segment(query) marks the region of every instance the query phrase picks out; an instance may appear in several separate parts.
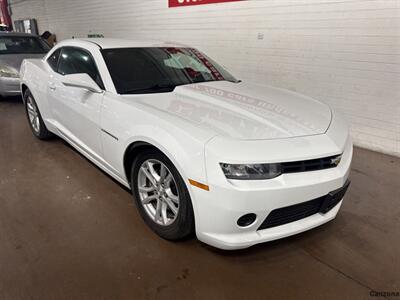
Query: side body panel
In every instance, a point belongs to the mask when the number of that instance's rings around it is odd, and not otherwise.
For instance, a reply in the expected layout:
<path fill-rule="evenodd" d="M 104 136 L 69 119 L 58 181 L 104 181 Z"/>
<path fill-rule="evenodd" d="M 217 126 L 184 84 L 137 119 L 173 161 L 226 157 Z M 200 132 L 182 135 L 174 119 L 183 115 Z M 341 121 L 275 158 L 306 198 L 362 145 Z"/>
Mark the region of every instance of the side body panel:
<path fill-rule="evenodd" d="M 48 97 L 50 106 L 54 120 L 60 134 L 67 137 L 75 143 L 79 145 L 97 159 L 101 159 L 102 151 L 100 136 L 100 109 L 103 98 L 103 94 L 95 93 L 89 91 L 85 89 L 74 87 L 68 87 L 63 84 L 63 76 L 54 72 L 49 77 Z"/>
<path fill-rule="evenodd" d="M 48 93 L 49 73 L 50 68 L 44 60 L 40 59 L 28 59 L 24 60 L 21 66 L 20 73 L 21 86 L 26 85 L 29 89 L 35 99 L 42 116 L 47 128 L 53 133 L 57 133 L 57 130 L 54 124 L 54 119 L 48 97 Z"/>
<path fill-rule="evenodd" d="M 186 182 L 188 177 L 189 178 L 202 182 L 207 182 L 204 160 L 204 144 L 215 135 L 213 133 L 195 126 L 189 122 L 170 115 L 151 106 L 144 105 L 141 101 L 146 96 L 149 100 L 147 101 L 162 101 L 162 95 L 129 97 L 120 96 L 109 93 L 105 93 L 102 109 L 102 135 L 104 158 L 107 163 L 113 166 L 115 172 L 119 173 L 126 181 L 123 159 L 126 150 L 132 143 L 139 142 L 146 142 L 151 144 L 159 149 L 174 163 Z"/>

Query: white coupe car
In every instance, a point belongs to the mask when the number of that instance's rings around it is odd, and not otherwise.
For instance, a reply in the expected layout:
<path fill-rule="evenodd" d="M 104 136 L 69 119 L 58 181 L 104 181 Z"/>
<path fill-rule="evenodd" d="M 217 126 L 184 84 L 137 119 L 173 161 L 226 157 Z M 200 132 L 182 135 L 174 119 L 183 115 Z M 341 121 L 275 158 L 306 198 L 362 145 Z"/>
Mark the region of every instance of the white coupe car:
<path fill-rule="evenodd" d="M 349 183 L 348 178 L 352 156 L 352 144 L 348 128 L 340 115 L 326 104 L 287 90 L 237 80 L 223 68 L 198 50 L 186 46 L 164 43 L 107 39 L 75 39 L 59 43 L 42 59 L 26 59 L 21 68 L 21 87 L 29 123 L 34 135 L 40 139 L 46 139 L 54 134 L 65 140 L 112 177 L 133 191 L 135 201 L 143 219 L 159 236 L 171 240 L 181 239 L 195 232 L 199 240 L 222 249 L 237 249 L 299 233 L 332 220 L 338 212 Z"/>

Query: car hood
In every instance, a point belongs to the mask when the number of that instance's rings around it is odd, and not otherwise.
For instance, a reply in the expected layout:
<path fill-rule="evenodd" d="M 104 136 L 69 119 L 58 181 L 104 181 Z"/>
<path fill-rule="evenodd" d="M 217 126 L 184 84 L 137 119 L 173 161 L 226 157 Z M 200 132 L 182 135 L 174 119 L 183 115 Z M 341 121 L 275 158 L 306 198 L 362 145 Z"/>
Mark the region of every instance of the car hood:
<path fill-rule="evenodd" d="M 1 54 L 0 57 L 0 66 L 7 66 L 12 68 L 19 72 L 22 62 L 24 59 L 33 58 L 40 58 L 44 57 L 45 54 L 35 54 L 26 53 L 22 54 Z"/>
<path fill-rule="evenodd" d="M 235 83 L 224 81 L 217 81 L 205 83 L 179 86 L 172 93 L 164 94 L 169 96 L 160 97 L 155 101 L 142 101 L 147 104 L 195 123 L 199 126 L 209 129 L 220 135 L 231 138 L 248 140 L 265 139 L 278 139 L 321 134 L 327 130 L 331 121 L 331 110 L 327 105 L 308 97 L 289 91 L 273 87 L 244 83 Z"/>

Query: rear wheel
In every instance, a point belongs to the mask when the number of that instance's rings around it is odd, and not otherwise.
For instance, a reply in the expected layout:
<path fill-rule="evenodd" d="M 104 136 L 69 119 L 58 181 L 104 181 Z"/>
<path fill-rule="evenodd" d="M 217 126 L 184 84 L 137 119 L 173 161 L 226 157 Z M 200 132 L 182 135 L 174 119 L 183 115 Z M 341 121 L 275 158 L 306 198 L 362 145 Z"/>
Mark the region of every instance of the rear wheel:
<path fill-rule="evenodd" d="M 160 152 L 155 150 L 153 150 L 139 154 L 132 167 L 131 185 L 134 191 L 135 200 L 141 215 L 144 220 L 153 231 L 163 238 L 170 240 L 176 240 L 184 238 L 188 236 L 194 232 L 194 216 L 190 196 L 183 180 L 176 168 L 168 158 Z"/>
<path fill-rule="evenodd" d="M 26 113 L 30 127 L 34 135 L 38 138 L 43 140 L 48 139 L 54 135 L 49 131 L 47 129 L 44 123 L 37 105 L 35 100 L 30 91 L 28 90 L 27 89 L 24 95 L 24 100 Z"/>

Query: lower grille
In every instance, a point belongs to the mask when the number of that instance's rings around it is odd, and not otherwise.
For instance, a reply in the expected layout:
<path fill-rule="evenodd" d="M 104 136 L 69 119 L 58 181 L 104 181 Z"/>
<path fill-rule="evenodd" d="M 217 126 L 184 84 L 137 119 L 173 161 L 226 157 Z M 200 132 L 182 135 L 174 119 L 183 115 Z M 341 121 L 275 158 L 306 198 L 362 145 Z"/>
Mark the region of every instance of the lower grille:
<path fill-rule="evenodd" d="M 309 201 L 273 210 L 267 217 L 258 229 L 259 230 L 270 228 L 278 226 L 297 221 L 315 214 L 320 213 L 325 214 L 338 204 L 343 197 L 351 181 L 347 181 L 345 185 L 341 188 L 337 190 L 333 191 L 326 195 Z"/>

